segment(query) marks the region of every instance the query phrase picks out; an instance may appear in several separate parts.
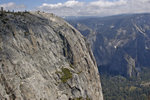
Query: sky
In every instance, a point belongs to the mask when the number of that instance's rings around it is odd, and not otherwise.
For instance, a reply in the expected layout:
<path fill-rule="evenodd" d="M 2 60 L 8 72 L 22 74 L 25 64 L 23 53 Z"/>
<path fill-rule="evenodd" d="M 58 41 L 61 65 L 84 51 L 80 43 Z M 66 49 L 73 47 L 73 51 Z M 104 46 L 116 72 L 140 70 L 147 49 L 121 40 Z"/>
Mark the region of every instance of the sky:
<path fill-rule="evenodd" d="M 22 11 L 27 10 L 32 11 L 36 11 L 38 10 L 43 11 L 49 13 L 53 13 L 59 16 L 107 16 L 120 14 L 139 13 L 149 13 L 150 11 L 150 0 L 0 0 L 0 7 L 4 7 L 4 9 L 9 10 Z"/>

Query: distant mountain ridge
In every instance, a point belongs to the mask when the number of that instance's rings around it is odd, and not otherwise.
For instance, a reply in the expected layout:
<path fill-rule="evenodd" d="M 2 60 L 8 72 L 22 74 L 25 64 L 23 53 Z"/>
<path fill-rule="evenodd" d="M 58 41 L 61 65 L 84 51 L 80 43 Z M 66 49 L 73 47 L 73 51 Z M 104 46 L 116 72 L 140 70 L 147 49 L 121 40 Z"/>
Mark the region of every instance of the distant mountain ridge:
<path fill-rule="evenodd" d="M 82 19 L 74 20 L 68 20 L 71 24 L 81 32 L 87 39 L 90 44 L 91 44 L 94 55 L 96 59 L 98 65 L 101 70 L 101 71 L 105 71 L 112 74 L 118 74 L 129 77 L 136 76 L 138 76 L 139 73 L 143 67 L 145 67 L 150 68 L 150 60 L 149 62 L 150 56 L 150 15 L 149 13 L 145 13 L 143 14 L 132 14 L 111 16 L 107 17 L 93 18 Z"/>

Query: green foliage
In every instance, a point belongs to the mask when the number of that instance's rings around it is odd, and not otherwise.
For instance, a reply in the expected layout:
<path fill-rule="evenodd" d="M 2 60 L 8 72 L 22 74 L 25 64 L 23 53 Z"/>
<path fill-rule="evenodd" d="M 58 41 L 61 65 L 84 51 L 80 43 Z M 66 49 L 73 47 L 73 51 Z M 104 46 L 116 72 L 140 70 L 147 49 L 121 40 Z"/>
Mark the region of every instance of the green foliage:
<path fill-rule="evenodd" d="M 142 70 L 140 76 L 137 78 L 134 77 L 134 79 L 128 79 L 124 77 L 117 75 L 119 76 L 113 76 L 106 74 L 102 74 L 101 77 L 102 86 L 103 88 L 104 100 L 150 100 L 150 85 L 142 86 L 141 84 L 145 83 L 150 82 L 149 80 L 150 78 L 149 71 L 146 71 Z"/>
<path fill-rule="evenodd" d="M 79 98 L 75 98 L 72 100 L 83 100 L 83 98 L 81 97 L 77 97 Z"/>
<path fill-rule="evenodd" d="M 79 72 L 76 73 L 78 74 L 83 73 L 81 72 L 83 71 L 79 71 Z"/>
<path fill-rule="evenodd" d="M 71 100 L 91 100 L 91 99 L 87 97 L 86 98 L 80 97 L 76 97 L 78 98 L 68 99 Z"/>
<path fill-rule="evenodd" d="M 74 67 L 70 62 L 70 67 L 74 69 Z"/>
<path fill-rule="evenodd" d="M 0 47 L 0 51 L 2 51 L 2 47 Z"/>
<path fill-rule="evenodd" d="M 72 74 L 68 68 L 62 68 L 62 72 L 61 75 L 62 73 L 61 81 L 64 83 L 66 83 L 68 79 L 71 79 L 72 78 Z"/>

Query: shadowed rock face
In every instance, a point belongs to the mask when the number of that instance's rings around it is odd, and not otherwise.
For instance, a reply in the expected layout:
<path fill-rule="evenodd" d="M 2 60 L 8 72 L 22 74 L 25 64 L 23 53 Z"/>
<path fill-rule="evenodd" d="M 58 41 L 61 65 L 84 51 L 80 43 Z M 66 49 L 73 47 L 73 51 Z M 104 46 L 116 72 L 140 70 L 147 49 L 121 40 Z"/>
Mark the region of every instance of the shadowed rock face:
<path fill-rule="evenodd" d="M 130 77 L 136 75 L 138 75 L 138 73 L 142 67 L 149 67 L 150 65 L 149 58 L 150 60 L 150 14 L 136 14 L 132 15 L 123 15 L 115 16 L 100 18 L 91 18 L 76 20 L 71 20 L 70 23 L 76 27 L 88 40 L 92 47 L 93 52 L 95 57 L 99 67 L 100 65 L 101 67 L 101 71 L 105 71 L 110 73 L 113 74 L 120 74 L 124 76 Z"/>
<path fill-rule="evenodd" d="M 83 36 L 75 29 L 70 25 L 60 18 L 59 18 L 52 14 L 40 13 L 42 12 L 29 13 L 6 13 L 0 16 L 0 78 L 0 99 L 15 100 L 69 100 L 81 98 L 84 100 L 88 99 L 95 100 L 103 100 L 99 75 L 96 63 L 92 53 L 88 46 L 85 43 Z"/>

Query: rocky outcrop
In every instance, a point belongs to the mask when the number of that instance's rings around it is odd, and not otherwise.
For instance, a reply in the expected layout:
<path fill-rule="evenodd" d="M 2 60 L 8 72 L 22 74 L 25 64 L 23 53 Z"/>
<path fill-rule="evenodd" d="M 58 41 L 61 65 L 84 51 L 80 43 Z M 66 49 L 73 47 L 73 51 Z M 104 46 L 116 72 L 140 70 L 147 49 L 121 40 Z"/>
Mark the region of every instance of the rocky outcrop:
<path fill-rule="evenodd" d="M 100 79 L 95 60 L 88 46 L 87 46 L 83 37 L 79 32 L 70 25 L 60 18 L 52 14 L 48 14 L 39 12 L 30 13 L 26 12 L 16 13 L 5 13 L 0 16 L 0 62 L 0 99 L 15 100 L 79 100 L 103 100 L 101 88 Z"/>

